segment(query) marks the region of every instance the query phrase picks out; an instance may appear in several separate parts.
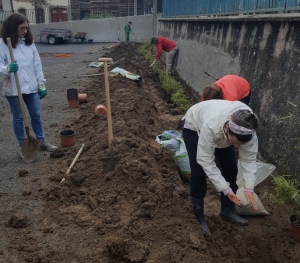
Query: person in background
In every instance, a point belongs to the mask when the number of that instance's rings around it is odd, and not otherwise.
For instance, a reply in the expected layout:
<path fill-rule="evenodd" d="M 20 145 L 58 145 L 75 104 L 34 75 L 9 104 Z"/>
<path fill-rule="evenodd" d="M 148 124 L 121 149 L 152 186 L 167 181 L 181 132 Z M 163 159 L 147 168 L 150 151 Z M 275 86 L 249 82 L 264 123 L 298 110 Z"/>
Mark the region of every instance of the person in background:
<path fill-rule="evenodd" d="M 226 75 L 209 86 L 205 87 L 201 95 L 201 101 L 204 101 L 212 99 L 222 99 L 232 101 L 241 101 L 248 105 L 249 105 L 250 99 L 251 94 L 250 85 L 247 80 L 239 76 L 235 75 Z"/>
<path fill-rule="evenodd" d="M 235 152 L 235 147 L 239 149 L 239 159 L 241 167 L 241 172 L 245 182 L 245 189 L 244 193 L 248 202 L 252 204 L 253 209 L 257 211 L 257 205 L 253 195 L 256 169 L 256 157 L 258 150 L 258 140 L 256 134 L 256 130 L 258 126 L 258 119 L 247 105 L 238 101 L 233 102 L 225 100 L 207 100 L 209 101 L 200 102 L 190 107 L 184 117 L 184 125 L 182 131 L 183 138 L 187 149 L 191 168 L 190 193 L 193 210 L 196 217 L 201 225 L 203 233 L 207 235 L 211 235 L 210 231 L 204 218 L 204 197 L 206 196 L 207 186 L 206 175 L 220 194 L 221 204 L 220 217 L 224 220 L 241 225 L 247 225 L 249 221 L 236 214 L 235 209 L 235 205 L 241 206 L 240 201 L 236 195 L 238 188 L 236 182 L 238 170 Z M 217 167 L 216 158 L 219 163 Z"/>
<path fill-rule="evenodd" d="M 20 146 L 22 145 L 22 140 L 25 136 L 23 123 L 23 119 L 14 73 L 17 72 L 19 79 L 22 96 L 28 110 L 31 120 L 31 125 L 37 139 L 41 140 L 40 150 L 53 151 L 58 148 L 45 140 L 44 132 L 42 126 L 40 108 L 40 99 L 44 98 L 47 94 L 47 90 L 45 86 L 46 81 L 43 74 L 41 60 L 33 40 L 33 36 L 30 30 L 28 21 L 26 17 L 19 13 L 14 13 L 6 18 L 3 23 L 0 35 L 0 74 L 4 77 L 3 86 L 3 93 L 10 105 L 13 116 L 13 130 Z M 15 61 L 10 61 L 10 55 L 6 39 L 10 37 Z"/>
<path fill-rule="evenodd" d="M 131 27 L 132 23 L 129 21 L 124 27 L 125 35 L 125 39 L 126 43 L 129 43 L 130 34 L 131 32 L 134 36 L 134 32 L 133 34 Z"/>
<path fill-rule="evenodd" d="M 179 49 L 176 43 L 169 39 L 164 37 L 153 37 L 151 40 L 151 46 L 155 45 L 157 50 L 156 55 L 150 67 L 152 67 L 161 56 L 163 51 L 168 52 L 166 59 L 166 70 L 167 74 L 171 74 L 172 70 L 175 66 L 175 61 L 178 54 Z"/>

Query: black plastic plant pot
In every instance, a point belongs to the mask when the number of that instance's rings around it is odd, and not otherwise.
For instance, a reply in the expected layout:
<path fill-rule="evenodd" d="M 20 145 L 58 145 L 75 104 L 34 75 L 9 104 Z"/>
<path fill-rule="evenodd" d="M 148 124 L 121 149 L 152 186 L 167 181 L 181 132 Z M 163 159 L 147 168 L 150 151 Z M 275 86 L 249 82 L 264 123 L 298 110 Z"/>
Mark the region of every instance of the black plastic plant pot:
<path fill-rule="evenodd" d="M 75 88 L 69 88 L 71 89 L 67 89 L 67 99 L 70 100 L 78 100 L 78 90 Z"/>

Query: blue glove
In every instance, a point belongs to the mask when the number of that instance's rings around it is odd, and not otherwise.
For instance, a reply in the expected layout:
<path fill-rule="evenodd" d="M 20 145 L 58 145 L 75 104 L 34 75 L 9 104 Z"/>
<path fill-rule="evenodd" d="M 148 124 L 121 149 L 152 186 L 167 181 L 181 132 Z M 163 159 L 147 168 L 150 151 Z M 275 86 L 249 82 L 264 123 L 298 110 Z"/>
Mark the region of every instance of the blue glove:
<path fill-rule="evenodd" d="M 40 99 L 44 98 L 47 94 L 47 90 L 45 86 L 45 84 L 40 84 L 42 85 L 39 85 L 38 89 L 38 93 L 40 97 Z"/>
<path fill-rule="evenodd" d="M 7 69 L 9 73 L 16 72 L 17 72 L 19 68 L 18 69 L 18 64 L 15 62 L 17 61 L 10 63 L 7 67 Z"/>

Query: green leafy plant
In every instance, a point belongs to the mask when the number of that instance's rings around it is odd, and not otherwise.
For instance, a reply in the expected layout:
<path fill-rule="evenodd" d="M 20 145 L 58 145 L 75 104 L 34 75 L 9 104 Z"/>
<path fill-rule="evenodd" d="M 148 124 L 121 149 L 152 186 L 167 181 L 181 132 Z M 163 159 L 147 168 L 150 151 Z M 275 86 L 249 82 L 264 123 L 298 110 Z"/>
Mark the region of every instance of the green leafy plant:
<path fill-rule="evenodd" d="M 152 67 L 153 73 L 158 75 L 159 79 L 164 90 L 170 97 L 172 102 L 173 102 L 179 112 L 184 112 L 191 106 L 189 101 L 185 95 L 184 91 L 181 85 L 178 81 L 161 69 L 162 67 L 161 63 L 157 62 Z M 140 50 L 140 51 L 144 56 L 146 60 L 150 63 L 153 61 L 154 55 L 153 51 L 152 50 L 150 42 L 144 42 Z"/>
<path fill-rule="evenodd" d="M 270 198 L 271 201 L 276 205 L 283 205 L 287 204 L 292 206 L 294 211 L 294 213 L 299 219 L 300 217 L 300 195 L 299 184 L 296 180 L 291 178 L 287 179 L 290 175 L 285 175 L 276 177 L 272 175 L 273 179 L 271 180 L 275 187 L 275 194 L 269 193 L 264 193 L 263 198 L 266 197 Z"/>

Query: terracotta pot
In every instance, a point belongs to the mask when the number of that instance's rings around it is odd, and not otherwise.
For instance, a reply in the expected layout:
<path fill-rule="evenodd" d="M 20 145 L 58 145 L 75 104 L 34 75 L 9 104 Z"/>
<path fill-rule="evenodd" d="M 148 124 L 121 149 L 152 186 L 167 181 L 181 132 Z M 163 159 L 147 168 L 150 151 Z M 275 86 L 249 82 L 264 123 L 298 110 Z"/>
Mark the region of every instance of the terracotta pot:
<path fill-rule="evenodd" d="M 78 100 L 68 100 L 69 109 L 70 108 L 74 108 L 78 107 Z"/>
<path fill-rule="evenodd" d="M 81 103 L 86 103 L 87 101 L 87 94 L 85 93 L 78 93 L 78 102 Z"/>
<path fill-rule="evenodd" d="M 75 141 L 75 136 L 76 132 L 73 130 L 64 130 L 59 133 L 61 140 L 61 146 L 65 147 L 69 147 L 73 145 L 74 145 Z"/>
<path fill-rule="evenodd" d="M 107 110 L 105 106 L 103 105 L 97 105 L 94 109 L 94 113 L 98 115 L 105 115 L 107 114 Z"/>
<path fill-rule="evenodd" d="M 290 229 L 292 237 L 295 241 L 300 242 L 300 226 L 299 226 L 295 224 L 295 220 L 298 221 L 298 225 L 300 221 L 300 219 L 297 219 L 297 216 L 293 215 L 290 218 L 291 223 L 290 224 Z"/>

